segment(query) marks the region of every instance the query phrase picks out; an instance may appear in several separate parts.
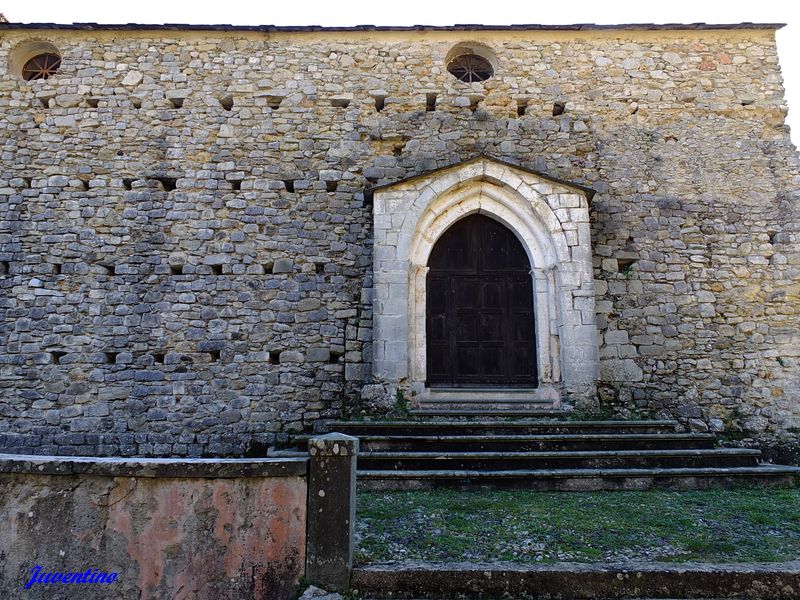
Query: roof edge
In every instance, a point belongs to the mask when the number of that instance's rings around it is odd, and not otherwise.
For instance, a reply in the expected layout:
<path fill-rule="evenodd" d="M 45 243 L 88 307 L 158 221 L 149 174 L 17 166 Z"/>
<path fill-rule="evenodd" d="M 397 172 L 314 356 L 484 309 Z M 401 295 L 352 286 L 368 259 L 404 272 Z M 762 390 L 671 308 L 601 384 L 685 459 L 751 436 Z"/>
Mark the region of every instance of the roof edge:
<path fill-rule="evenodd" d="M 509 167 L 523 171 L 555 184 L 579 190 L 585 194 L 588 201 L 591 201 L 597 191 L 592 188 L 566 180 L 558 178 L 516 163 L 485 153 L 480 153 L 468 159 L 410 176 L 393 182 L 372 187 L 365 190 L 365 194 L 369 196 L 388 188 L 422 178 L 450 169 L 467 165 L 478 161 L 484 159 Z"/>
<path fill-rule="evenodd" d="M 68 24 L 48 23 L 0 23 L 0 30 L 74 30 L 89 31 L 118 30 L 139 31 L 212 31 L 286 33 L 319 32 L 402 32 L 425 31 L 590 31 L 615 30 L 624 31 L 647 30 L 753 30 L 777 30 L 784 27 L 786 23 L 762 23 L 742 22 L 733 24 L 679 23 L 656 24 L 652 23 L 618 24 L 523 24 L 501 25 L 459 24 L 444 26 L 425 25 L 395 26 L 362 25 L 350 26 L 321 26 L 317 25 L 297 26 L 211 24 L 142 24 L 133 23 L 121 24 L 77 23 Z"/>

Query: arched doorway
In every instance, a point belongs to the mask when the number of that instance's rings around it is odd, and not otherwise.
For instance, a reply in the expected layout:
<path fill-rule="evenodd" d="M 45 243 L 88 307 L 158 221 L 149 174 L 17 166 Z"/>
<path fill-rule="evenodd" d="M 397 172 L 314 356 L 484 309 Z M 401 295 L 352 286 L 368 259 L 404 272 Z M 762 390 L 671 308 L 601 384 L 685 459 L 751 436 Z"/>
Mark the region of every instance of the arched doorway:
<path fill-rule="evenodd" d="M 441 236 L 432 249 L 428 263 L 426 321 L 427 359 L 427 385 L 433 387 L 535 387 L 537 382 L 532 279 L 530 262 L 523 246 L 514 234 L 500 222 L 480 214 L 473 214 L 456 222 Z"/>

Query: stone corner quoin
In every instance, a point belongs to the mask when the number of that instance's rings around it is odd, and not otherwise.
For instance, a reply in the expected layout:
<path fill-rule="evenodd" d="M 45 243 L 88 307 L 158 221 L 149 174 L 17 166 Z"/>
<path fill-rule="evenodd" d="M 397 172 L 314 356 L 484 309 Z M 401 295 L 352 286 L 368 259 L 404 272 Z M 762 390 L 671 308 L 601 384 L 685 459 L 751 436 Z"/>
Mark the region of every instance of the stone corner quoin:
<path fill-rule="evenodd" d="M 557 30 L 340 31 L 335 38 L 321 31 L 170 30 L 36 29 L 14 25 L 0 29 L 0 433 L 0 450 L 19 454 L 152 456 L 255 455 L 294 432 L 311 431 L 315 422 L 365 410 L 380 413 L 403 392 L 408 400 L 426 392 L 426 261 L 439 236 L 462 216 L 483 213 L 513 231 L 531 260 L 537 385 L 553 401 L 576 405 L 587 401 L 620 413 L 672 417 L 695 431 L 733 432 L 763 439 L 794 434 L 800 427 L 800 223 L 798 154 L 790 141 L 773 28 Z M 461 44 L 472 44 L 494 69 L 486 81 L 464 83 L 448 72 L 446 61 Z M 33 54 L 46 51 L 62 59 L 52 77 L 25 82 L 22 68 Z"/>

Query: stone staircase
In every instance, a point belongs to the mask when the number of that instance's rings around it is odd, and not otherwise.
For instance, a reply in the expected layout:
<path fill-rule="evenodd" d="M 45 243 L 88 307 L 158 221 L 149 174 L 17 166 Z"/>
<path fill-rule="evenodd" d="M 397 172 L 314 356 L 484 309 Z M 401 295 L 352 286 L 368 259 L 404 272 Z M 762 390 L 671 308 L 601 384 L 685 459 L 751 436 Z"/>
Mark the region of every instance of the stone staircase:
<path fill-rule="evenodd" d="M 552 398 L 539 396 L 539 390 L 527 388 L 508 388 L 496 390 L 488 390 L 477 388 L 438 388 L 432 391 L 419 403 L 419 408 L 411 413 L 421 416 L 439 417 L 448 415 L 453 416 L 502 416 L 506 413 L 518 416 L 553 416 L 566 413 L 565 411 L 556 409 Z"/>
<path fill-rule="evenodd" d="M 694 489 L 740 485 L 791 485 L 800 481 L 800 468 L 761 463 L 759 450 L 717 447 L 713 434 L 679 433 L 675 422 L 655 420 L 623 421 L 587 421 L 569 420 L 565 411 L 527 406 L 520 410 L 498 409 L 433 408 L 428 406 L 411 412 L 409 419 L 390 421 L 336 421 L 327 423 L 326 429 L 358 437 L 360 441 L 357 478 L 359 489 L 380 490 L 451 488 L 456 489 L 522 489 L 571 491 L 651 488 Z M 299 436 L 293 441 L 301 447 L 306 438 Z M 273 454 L 292 455 L 291 450 Z"/>

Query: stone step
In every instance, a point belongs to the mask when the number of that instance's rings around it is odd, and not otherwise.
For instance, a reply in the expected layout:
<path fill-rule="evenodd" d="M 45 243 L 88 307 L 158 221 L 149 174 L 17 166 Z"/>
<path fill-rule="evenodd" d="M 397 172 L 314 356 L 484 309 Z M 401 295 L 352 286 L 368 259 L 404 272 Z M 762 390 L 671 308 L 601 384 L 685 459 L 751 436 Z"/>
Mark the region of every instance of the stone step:
<path fill-rule="evenodd" d="M 432 436 L 372 435 L 360 437 L 360 448 L 362 452 L 374 451 L 469 452 L 504 451 L 509 452 L 536 451 L 585 450 L 628 450 L 689 449 L 714 448 L 716 438 L 711 434 L 657 433 L 653 434 L 631 433 L 611 434 L 564 434 L 542 435 L 496 435 L 492 436 L 474 435 L 453 436 L 449 435 Z"/>
<path fill-rule="evenodd" d="M 554 402 L 552 398 L 541 398 L 539 390 L 529 388 L 511 389 L 459 388 L 453 389 L 437 388 L 430 391 L 429 395 L 419 400 L 418 410 L 470 410 L 503 411 L 528 410 L 533 411 L 554 409 Z"/>
<path fill-rule="evenodd" d="M 552 399 L 545 399 L 538 396 L 539 392 L 538 388 L 502 388 L 468 387 L 451 388 L 437 387 L 431 389 L 423 401 L 433 401 L 445 399 L 450 400 L 459 400 L 473 398 L 478 398 L 484 401 L 489 401 L 511 399 L 518 399 L 535 400 L 542 403 L 552 403 Z"/>
<path fill-rule="evenodd" d="M 744 485 L 777 486 L 790 486 L 800 484 L 800 467 L 792 467 L 769 465 L 747 467 L 674 468 L 588 469 L 510 470 L 495 471 L 455 470 L 358 470 L 358 489 L 377 491 L 444 488 L 464 490 L 481 489 L 523 489 L 547 491 L 641 490 L 653 488 L 674 489 L 701 489 Z"/>
<path fill-rule="evenodd" d="M 540 412 L 551 413 L 556 410 L 548 403 L 545 404 L 536 402 L 515 401 L 507 402 L 494 402 L 476 401 L 474 402 L 440 402 L 434 403 L 420 402 L 418 407 L 413 411 L 419 411 L 430 412 L 438 414 L 461 411 L 482 411 L 486 413 L 525 411 L 535 413 Z"/>
<path fill-rule="evenodd" d="M 760 452 L 756 450 L 722 448 L 716 449 L 685 450 L 581 451 L 547 452 L 448 452 L 442 453 L 412 452 L 363 452 L 358 455 L 358 471 L 395 470 L 443 470 L 494 471 L 567 469 L 656 468 L 740 467 L 757 466 Z"/>
<path fill-rule="evenodd" d="M 675 432 L 676 423 L 668 420 L 617 421 L 563 421 L 522 419 L 518 420 L 491 420 L 484 419 L 469 421 L 450 420 L 430 421 L 410 421 L 406 420 L 388 421 L 334 421 L 327 423 L 326 430 L 339 432 L 355 436 L 382 435 L 485 435 L 490 436 L 508 434 L 553 434 L 576 433 L 664 433 Z"/>
<path fill-rule="evenodd" d="M 432 563 L 420 561 L 355 566 L 352 573 L 351 588 L 362 598 L 423 599 L 485 600 L 489 598 L 523 598 L 626 599 L 630 600 L 703 598 L 707 600 L 730 598 L 757 600 L 797 600 L 800 587 L 800 564 L 796 561 L 781 563 L 737 564 L 640 562 L 603 562 L 595 564 L 563 562 L 553 564 L 463 563 Z"/>
<path fill-rule="evenodd" d="M 547 418 L 555 420 L 562 420 L 570 415 L 571 411 L 567 409 L 553 409 L 520 407 L 500 409 L 488 403 L 483 406 L 474 406 L 467 409 L 459 407 L 422 408 L 409 410 L 409 416 L 416 418 L 430 419 L 449 418 L 490 418 L 500 420 L 524 419 Z"/>

